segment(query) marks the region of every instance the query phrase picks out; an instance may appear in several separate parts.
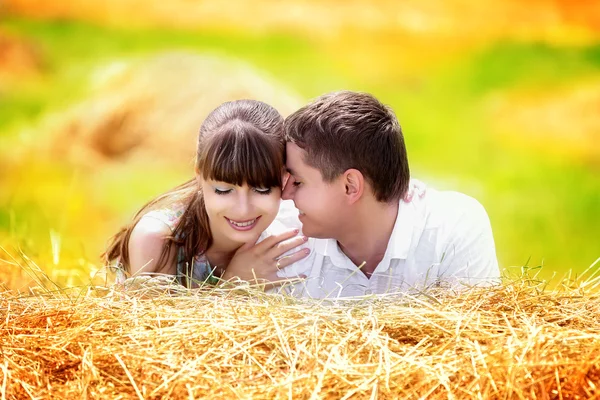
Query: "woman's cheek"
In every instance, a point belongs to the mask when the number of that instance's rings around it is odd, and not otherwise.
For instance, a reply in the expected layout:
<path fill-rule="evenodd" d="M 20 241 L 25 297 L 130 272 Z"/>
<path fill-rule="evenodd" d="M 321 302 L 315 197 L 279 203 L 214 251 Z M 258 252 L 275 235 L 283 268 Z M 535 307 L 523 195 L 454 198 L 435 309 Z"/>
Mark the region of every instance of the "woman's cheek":
<path fill-rule="evenodd" d="M 265 199 L 264 212 L 265 216 L 270 220 L 274 220 L 279 211 L 280 203 L 281 199 L 280 192 L 276 193 L 271 193 L 268 197 L 268 199 Z"/>

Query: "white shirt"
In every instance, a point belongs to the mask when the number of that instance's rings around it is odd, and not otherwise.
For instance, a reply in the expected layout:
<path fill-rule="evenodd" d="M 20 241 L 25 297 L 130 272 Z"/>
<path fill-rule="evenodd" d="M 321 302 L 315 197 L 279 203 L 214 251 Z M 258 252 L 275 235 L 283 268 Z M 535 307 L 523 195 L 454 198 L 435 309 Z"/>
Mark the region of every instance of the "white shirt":
<path fill-rule="evenodd" d="M 369 279 L 341 250 L 335 239 L 309 239 L 308 244 L 312 254 L 279 272 L 280 277 L 293 278 L 304 274 L 308 278 L 302 282 L 288 286 L 285 290 L 296 296 L 319 298 L 334 298 L 421 290 L 431 286 L 448 285 L 458 288 L 464 285 L 487 285 L 498 282 L 500 275 L 490 223 L 486 211 L 477 200 L 457 192 L 443 191 L 427 188 L 426 194 L 421 198 L 416 197 L 409 203 L 399 200 L 397 218 L 383 258 Z M 282 209 L 286 208 L 285 215 L 290 216 L 289 206 L 282 202 Z"/>

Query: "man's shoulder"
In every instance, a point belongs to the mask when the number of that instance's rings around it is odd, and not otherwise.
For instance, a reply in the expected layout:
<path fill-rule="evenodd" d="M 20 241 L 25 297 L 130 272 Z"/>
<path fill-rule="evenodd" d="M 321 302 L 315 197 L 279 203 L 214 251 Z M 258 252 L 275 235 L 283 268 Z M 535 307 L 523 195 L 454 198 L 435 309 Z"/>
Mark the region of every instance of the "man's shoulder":
<path fill-rule="evenodd" d="M 464 282 L 478 283 L 499 277 L 499 272 L 490 220 L 484 206 L 475 198 L 457 191 L 441 191 L 428 188 L 424 201 L 422 205 L 426 215 L 422 237 L 426 239 L 418 243 L 431 243 L 435 245 L 422 247 L 424 252 L 435 247 L 434 257 L 441 257 L 437 261 L 440 269 L 438 275 Z M 429 259 L 421 253 L 422 259 Z"/>
<path fill-rule="evenodd" d="M 428 188 L 427 193 L 422 200 L 422 212 L 427 222 L 427 226 L 438 226 L 458 223 L 460 221 L 469 220 L 476 221 L 481 219 L 487 221 L 488 217 L 484 206 L 475 198 L 463 193 L 455 191 L 449 191 L 432 189 Z"/>

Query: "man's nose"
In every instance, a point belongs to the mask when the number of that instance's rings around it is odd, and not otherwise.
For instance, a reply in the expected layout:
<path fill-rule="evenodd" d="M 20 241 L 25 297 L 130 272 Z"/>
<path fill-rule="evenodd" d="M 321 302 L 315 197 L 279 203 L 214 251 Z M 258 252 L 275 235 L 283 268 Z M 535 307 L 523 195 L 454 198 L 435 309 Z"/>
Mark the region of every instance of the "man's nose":
<path fill-rule="evenodd" d="M 282 199 L 284 200 L 288 200 L 293 199 L 293 194 L 294 190 L 293 185 L 293 179 L 290 177 L 287 181 L 283 189 L 282 194 Z"/>

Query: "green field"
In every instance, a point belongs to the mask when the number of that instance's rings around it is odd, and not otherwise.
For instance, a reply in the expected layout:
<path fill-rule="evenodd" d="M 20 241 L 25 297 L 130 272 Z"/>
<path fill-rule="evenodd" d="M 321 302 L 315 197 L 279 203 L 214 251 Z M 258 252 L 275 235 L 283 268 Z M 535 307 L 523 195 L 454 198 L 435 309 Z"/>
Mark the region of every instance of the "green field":
<path fill-rule="evenodd" d="M 66 21 L 43 22 L 10 17 L 2 21 L 2 30 L 33 44 L 41 60 L 42 76 L 8 80 L 0 88 L 0 158 L 4 158 L 45 133 L 33 130 L 41 118 L 86 98 L 89 93 L 90 71 L 101 63 L 173 49 L 180 49 L 240 58 L 284 83 L 307 100 L 325 92 L 342 88 L 370 92 L 395 108 L 405 134 L 413 175 L 439 188 L 460 190 L 479 199 L 489 211 L 501 266 L 542 266 L 543 277 L 583 271 L 600 256 L 600 162 L 546 150 L 501 136 L 487 111 L 490 99 L 495 93 L 534 91 L 553 95 L 555 88 L 563 88 L 586 79 L 600 79 L 600 44 L 576 47 L 526 42 L 495 42 L 418 63 L 419 53 L 402 54 L 402 44 L 394 39 L 382 47 L 348 45 L 338 49 L 313 38 L 270 32 L 258 35 L 232 31 L 181 31 L 158 29 L 118 29 Z M 79 284 L 87 282 L 90 269 L 99 266 L 99 257 L 107 238 L 149 197 L 189 177 L 180 171 L 155 170 L 137 167 L 114 173 L 114 167 L 99 167 L 92 172 L 75 169 L 61 160 L 39 162 L 30 157 L 13 164 L 0 164 L 0 243 L 14 255 L 19 247 L 61 284 Z M 442 49 L 422 49 L 423 55 Z"/>

